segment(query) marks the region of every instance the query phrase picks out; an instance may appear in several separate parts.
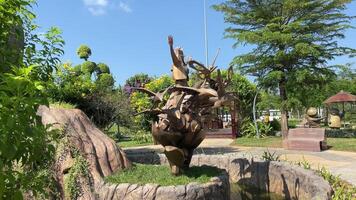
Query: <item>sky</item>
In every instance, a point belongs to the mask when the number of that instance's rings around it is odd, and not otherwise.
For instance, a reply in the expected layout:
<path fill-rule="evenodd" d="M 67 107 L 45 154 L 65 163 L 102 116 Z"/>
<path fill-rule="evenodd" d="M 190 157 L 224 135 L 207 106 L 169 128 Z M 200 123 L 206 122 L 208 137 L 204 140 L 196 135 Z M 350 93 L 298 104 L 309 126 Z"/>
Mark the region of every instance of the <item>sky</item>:
<path fill-rule="evenodd" d="M 171 60 L 167 38 L 168 34 L 174 36 L 174 46 L 183 47 L 185 55 L 203 63 L 205 62 L 204 30 L 204 5 L 203 0 L 37 0 L 37 5 L 33 8 L 37 16 L 36 23 L 41 27 L 39 31 L 44 32 L 52 26 L 57 26 L 63 31 L 62 35 L 66 43 L 64 49 L 65 53 L 61 60 L 79 64 L 83 61 L 76 56 L 76 49 L 82 44 L 88 45 L 92 51 L 92 55 L 89 60 L 108 64 L 116 81 L 116 85 L 124 84 L 126 79 L 138 73 L 146 73 L 153 76 L 159 76 L 163 74 L 170 74 Z M 220 52 L 216 64 L 219 68 L 226 69 L 235 56 L 246 52 L 251 49 L 250 45 L 233 48 L 234 40 L 224 38 L 224 30 L 229 25 L 224 23 L 223 14 L 212 9 L 210 5 L 219 4 L 223 0 L 206 0 L 207 28 L 209 60 L 210 64 L 219 48 Z M 340 43 L 356 49 L 356 30 L 352 29 L 345 33 L 346 37 Z M 356 63 L 356 58 L 339 57 L 329 63 L 336 64 L 343 64 L 352 62 Z M 348 5 L 347 14 L 356 15 L 356 0 Z M 351 24 L 356 27 L 356 19 Z"/>

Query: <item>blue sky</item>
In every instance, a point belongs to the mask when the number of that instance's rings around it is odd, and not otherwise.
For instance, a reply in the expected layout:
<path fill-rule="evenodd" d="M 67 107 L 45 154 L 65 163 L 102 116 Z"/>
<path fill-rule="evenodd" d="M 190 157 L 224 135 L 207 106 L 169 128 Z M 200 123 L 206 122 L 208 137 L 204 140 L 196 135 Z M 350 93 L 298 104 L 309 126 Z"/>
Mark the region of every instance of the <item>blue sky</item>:
<path fill-rule="evenodd" d="M 127 78 L 137 73 L 145 73 L 157 76 L 170 73 L 171 60 L 167 42 L 167 35 L 174 35 L 175 45 L 183 47 L 186 56 L 191 56 L 196 60 L 204 62 L 205 58 L 204 49 L 203 0 L 101 0 L 38 0 L 34 10 L 37 15 L 37 23 L 42 27 L 41 32 L 52 26 L 58 26 L 63 32 L 63 36 L 66 42 L 65 49 L 65 54 L 61 60 L 70 61 L 76 64 L 83 62 L 77 58 L 76 50 L 82 43 L 90 46 L 92 50 L 91 60 L 95 62 L 103 62 L 108 64 L 118 84 L 123 84 Z M 224 29 L 228 26 L 224 23 L 223 16 L 209 7 L 222 1 L 216 0 L 206 0 L 207 6 L 209 57 L 211 61 L 219 47 L 221 50 L 216 65 L 222 68 L 226 68 L 234 56 L 246 52 L 250 47 L 232 48 L 233 40 L 223 38 Z M 346 38 L 339 42 L 350 47 L 356 48 L 356 29 L 346 31 Z M 356 58 L 351 59 L 343 57 L 335 59 L 332 63 L 343 64 L 349 62 L 356 62 Z M 356 15 L 356 1 L 348 5 L 347 13 Z M 352 24 L 356 27 L 356 19 Z"/>

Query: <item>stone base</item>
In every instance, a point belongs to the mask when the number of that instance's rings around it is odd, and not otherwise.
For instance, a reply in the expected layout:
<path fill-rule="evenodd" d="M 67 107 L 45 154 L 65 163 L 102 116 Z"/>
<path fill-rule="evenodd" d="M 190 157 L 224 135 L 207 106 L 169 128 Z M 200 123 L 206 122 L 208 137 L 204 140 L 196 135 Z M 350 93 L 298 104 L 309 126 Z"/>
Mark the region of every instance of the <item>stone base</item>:
<path fill-rule="evenodd" d="M 319 152 L 323 150 L 327 149 L 325 130 L 324 128 L 296 128 L 294 129 L 290 129 L 288 133 L 288 137 L 284 140 L 283 141 L 283 147 L 286 149 L 293 150 L 312 151 Z"/>
<path fill-rule="evenodd" d="M 98 193 L 98 199 L 107 200 L 221 200 L 228 200 L 229 198 L 230 192 L 229 175 L 225 172 L 219 176 L 211 178 L 209 182 L 204 184 L 196 183 L 190 183 L 186 185 L 166 186 L 162 186 L 155 184 L 147 184 L 143 185 L 123 183 L 124 184 L 103 184 Z"/>
<path fill-rule="evenodd" d="M 262 161 L 254 159 L 247 159 L 245 155 L 232 154 L 222 155 L 207 155 L 201 154 L 199 155 L 194 155 L 191 162 L 191 166 L 200 166 L 204 165 L 213 166 L 221 169 L 225 169 L 228 173 L 230 184 L 236 183 L 248 185 L 256 187 L 262 190 L 279 194 L 288 199 L 311 200 L 331 200 L 332 189 L 328 182 L 311 170 L 306 170 L 301 167 L 284 162 L 270 161 Z M 127 150 L 126 153 L 129 159 L 134 162 L 149 164 L 169 164 L 164 154 L 156 153 L 155 151 L 141 150 Z M 230 198 L 222 195 L 220 196 L 214 196 L 205 199 L 226 200 Z M 177 198 L 176 196 L 172 196 L 171 200 L 180 199 L 188 200 L 187 196 L 184 198 Z M 203 199 L 205 198 L 194 198 L 192 199 Z"/>

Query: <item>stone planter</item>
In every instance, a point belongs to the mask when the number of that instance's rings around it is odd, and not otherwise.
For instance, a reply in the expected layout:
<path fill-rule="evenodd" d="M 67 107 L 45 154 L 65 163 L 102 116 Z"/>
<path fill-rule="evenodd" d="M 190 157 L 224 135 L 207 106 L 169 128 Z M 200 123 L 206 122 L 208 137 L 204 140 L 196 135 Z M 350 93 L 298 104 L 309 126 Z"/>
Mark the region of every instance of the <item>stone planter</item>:
<path fill-rule="evenodd" d="M 209 182 L 204 184 L 196 183 L 190 183 L 186 185 L 168 186 L 160 186 L 156 184 L 147 184 L 143 185 L 123 183 L 124 184 L 110 184 L 112 183 L 103 184 L 101 188 L 98 189 L 99 193 L 97 199 L 108 200 L 176 200 L 206 200 L 229 199 L 230 191 L 230 187 L 228 174 L 225 172 L 219 176 L 211 178 Z"/>
<path fill-rule="evenodd" d="M 311 170 L 306 170 L 298 166 L 284 162 L 270 161 L 263 161 L 251 159 L 247 159 L 245 156 L 237 154 L 215 155 L 207 155 L 202 154 L 198 155 L 194 155 L 191 162 L 191 165 L 196 166 L 208 165 L 217 167 L 221 169 L 225 169 L 228 173 L 230 183 L 244 184 L 256 187 L 266 191 L 276 193 L 282 195 L 287 199 L 310 200 L 327 200 L 331 199 L 332 189 L 328 182 Z M 168 163 L 164 155 L 151 150 L 139 150 L 125 150 L 129 160 L 135 162 L 149 164 L 168 164 Z M 228 198 L 222 197 L 216 199 L 230 199 Z"/>

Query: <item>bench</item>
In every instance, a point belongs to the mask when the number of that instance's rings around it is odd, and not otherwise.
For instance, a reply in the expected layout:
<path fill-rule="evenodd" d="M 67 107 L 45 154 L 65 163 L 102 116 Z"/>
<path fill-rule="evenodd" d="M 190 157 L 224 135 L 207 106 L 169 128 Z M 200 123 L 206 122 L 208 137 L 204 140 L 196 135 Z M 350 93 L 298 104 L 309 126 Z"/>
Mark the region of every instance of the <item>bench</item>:
<path fill-rule="evenodd" d="M 289 130 L 287 138 L 283 141 L 283 147 L 286 149 L 293 150 L 314 151 L 318 152 L 327 149 L 327 145 L 326 141 L 325 130 L 324 128 L 294 128 L 296 129 L 291 129 Z"/>

